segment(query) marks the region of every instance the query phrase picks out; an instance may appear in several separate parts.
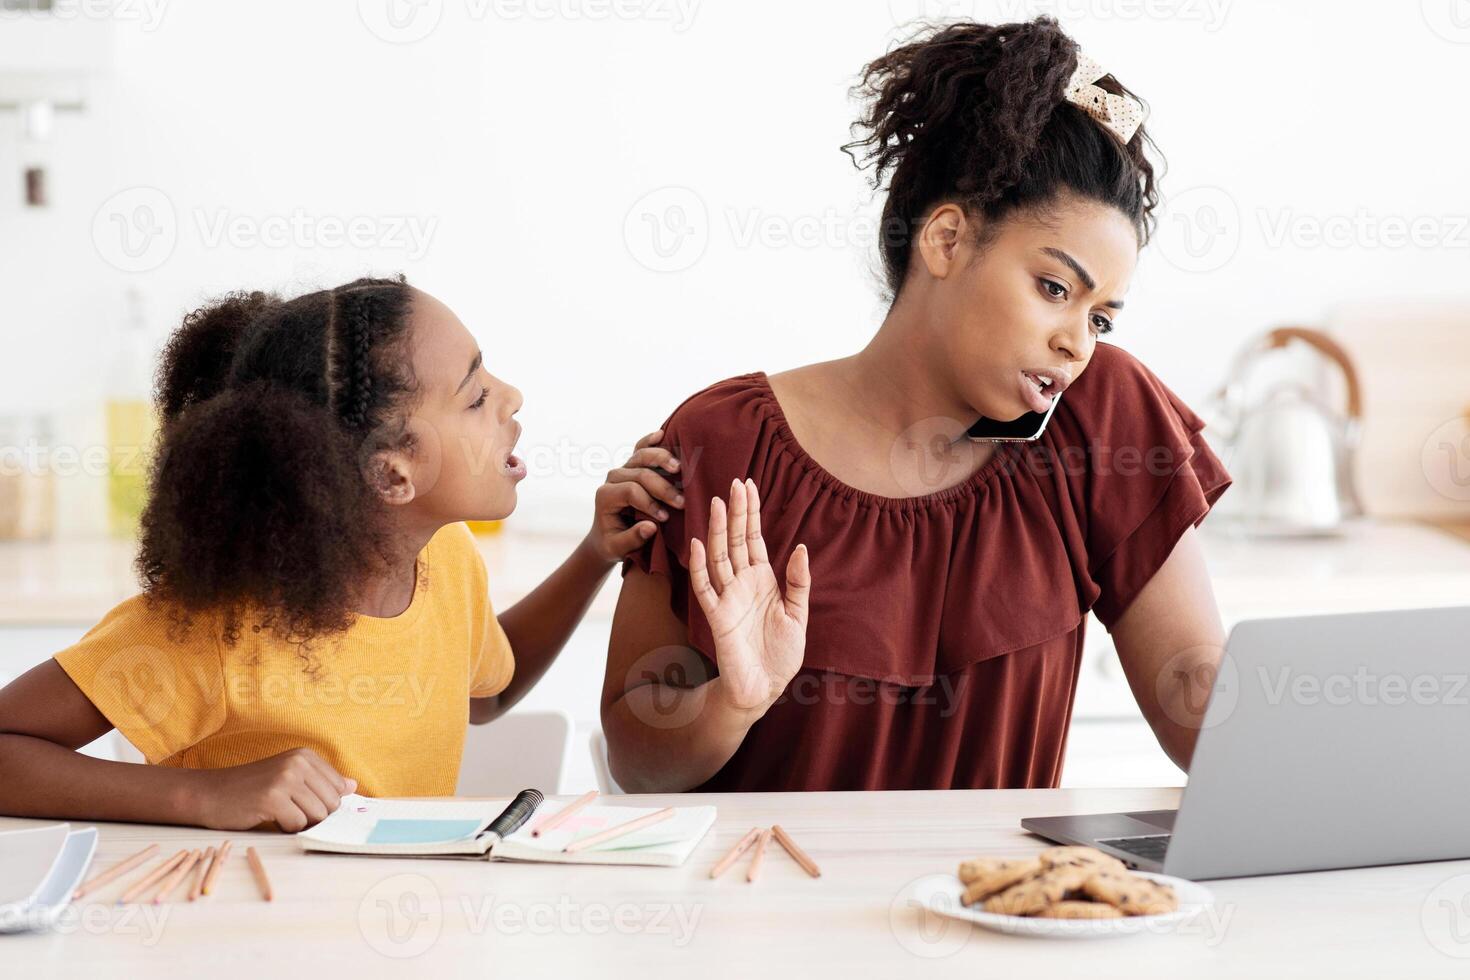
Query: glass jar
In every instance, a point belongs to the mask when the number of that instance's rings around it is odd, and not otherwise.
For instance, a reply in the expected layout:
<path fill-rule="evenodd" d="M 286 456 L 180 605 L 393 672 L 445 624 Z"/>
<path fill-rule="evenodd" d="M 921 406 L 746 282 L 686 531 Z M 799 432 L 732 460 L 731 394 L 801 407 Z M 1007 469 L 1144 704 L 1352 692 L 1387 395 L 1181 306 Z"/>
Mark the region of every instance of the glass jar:
<path fill-rule="evenodd" d="M 56 499 L 55 475 L 51 460 L 52 442 L 52 425 L 46 416 L 0 416 L 0 540 L 36 540 L 49 538 L 54 531 Z"/>

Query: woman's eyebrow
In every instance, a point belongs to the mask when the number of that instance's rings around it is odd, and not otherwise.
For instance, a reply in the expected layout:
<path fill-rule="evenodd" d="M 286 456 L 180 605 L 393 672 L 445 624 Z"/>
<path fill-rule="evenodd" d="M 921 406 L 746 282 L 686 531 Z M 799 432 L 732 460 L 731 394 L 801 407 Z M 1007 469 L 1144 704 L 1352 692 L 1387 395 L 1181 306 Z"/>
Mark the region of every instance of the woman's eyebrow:
<path fill-rule="evenodd" d="M 1089 291 L 1096 289 L 1096 282 L 1084 267 L 1068 253 L 1058 248 L 1048 246 L 1040 248 L 1040 251 L 1067 264 L 1081 280 Z"/>
<path fill-rule="evenodd" d="M 1041 247 L 1040 251 L 1055 258 L 1069 266 L 1080 279 L 1089 291 L 1096 289 L 1096 282 L 1084 267 L 1068 253 L 1061 249 L 1047 246 L 1049 247 Z M 1124 306 L 1124 302 L 1120 300 L 1104 301 L 1103 305 L 1116 310 L 1121 310 Z"/>
<path fill-rule="evenodd" d="M 482 364 L 482 352 L 477 352 L 470 364 L 467 374 L 455 390 L 456 395 L 462 390 Z"/>

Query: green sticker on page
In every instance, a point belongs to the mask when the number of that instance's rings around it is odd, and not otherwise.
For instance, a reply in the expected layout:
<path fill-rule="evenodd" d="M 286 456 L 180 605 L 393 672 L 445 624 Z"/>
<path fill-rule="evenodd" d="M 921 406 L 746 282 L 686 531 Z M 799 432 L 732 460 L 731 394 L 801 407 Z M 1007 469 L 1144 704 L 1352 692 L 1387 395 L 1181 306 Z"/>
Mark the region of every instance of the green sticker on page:
<path fill-rule="evenodd" d="M 481 828 L 482 822 L 477 820 L 431 819 L 378 819 L 367 839 L 368 844 L 429 844 L 462 840 L 472 836 Z"/>

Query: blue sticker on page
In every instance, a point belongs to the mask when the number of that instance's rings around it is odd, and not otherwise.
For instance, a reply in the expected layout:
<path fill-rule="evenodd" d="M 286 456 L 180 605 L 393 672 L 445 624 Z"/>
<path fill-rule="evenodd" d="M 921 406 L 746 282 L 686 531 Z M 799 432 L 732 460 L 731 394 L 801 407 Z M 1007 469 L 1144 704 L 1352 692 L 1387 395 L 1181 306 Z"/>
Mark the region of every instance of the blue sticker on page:
<path fill-rule="evenodd" d="M 367 840 L 367 844 L 424 844 L 449 842 L 465 839 L 475 834 L 482 822 L 476 820 L 428 819 L 378 819 Z"/>

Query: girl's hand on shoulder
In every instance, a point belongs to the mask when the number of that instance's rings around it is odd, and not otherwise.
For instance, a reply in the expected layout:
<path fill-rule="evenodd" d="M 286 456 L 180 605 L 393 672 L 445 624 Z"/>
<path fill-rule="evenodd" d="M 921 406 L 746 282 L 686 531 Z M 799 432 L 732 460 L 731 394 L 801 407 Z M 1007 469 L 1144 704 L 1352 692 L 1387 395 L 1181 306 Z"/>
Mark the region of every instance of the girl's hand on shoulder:
<path fill-rule="evenodd" d="M 611 470 L 604 484 L 596 491 L 594 522 L 586 543 L 600 560 L 610 563 L 619 561 L 638 549 L 656 532 L 657 524 L 668 520 L 669 508 L 683 508 L 684 496 L 665 474 L 678 474 L 680 463 L 671 452 L 656 445 L 663 437 L 663 430 L 655 430 L 638 441 L 632 454 L 623 467 Z M 624 514 L 630 509 L 646 517 L 629 524 Z"/>
<path fill-rule="evenodd" d="M 200 771 L 199 824 L 215 830 L 248 830 L 268 822 L 275 822 L 283 832 L 298 832 L 323 820 L 338 808 L 342 797 L 356 791 L 356 781 L 342 776 L 310 748 L 298 748 L 252 763 L 215 770 Z"/>

